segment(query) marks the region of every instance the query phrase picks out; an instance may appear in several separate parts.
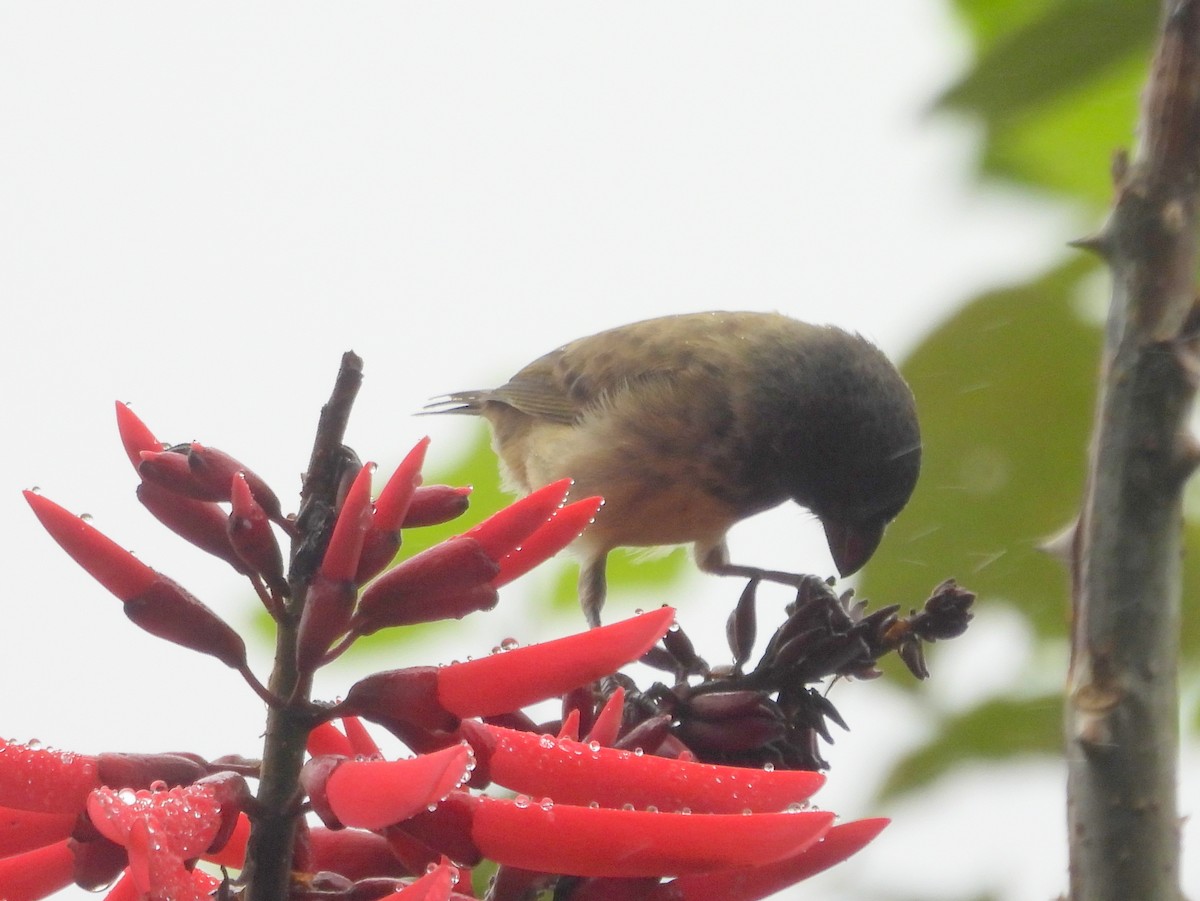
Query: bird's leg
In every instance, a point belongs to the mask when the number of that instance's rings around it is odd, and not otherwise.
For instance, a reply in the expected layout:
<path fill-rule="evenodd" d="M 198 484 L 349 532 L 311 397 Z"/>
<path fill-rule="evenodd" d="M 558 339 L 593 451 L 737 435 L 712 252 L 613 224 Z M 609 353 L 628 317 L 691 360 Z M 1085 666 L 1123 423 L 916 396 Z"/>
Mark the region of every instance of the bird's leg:
<path fill-rule="evenodd" d="M 735 576 L 749 579 L 773 582 L 799 589 L 814 581 L 825 584 L 819 576 L 764 569 L 755 567 L 733 564 L 729 561 L 727 544 L 723 539 L 716 544 L 704 547 L 697 545 L 695 553 L 697 565 L 702 571 L 723 576 Z"/>
<path fill-rule="evenodd" d="M 590 628 L 600 626 L 600 613 L 606 598 L 606 568 L 607 554 L 606 552 L 581 563 L 581 567 L 578 586 L 580 604 Z"/>

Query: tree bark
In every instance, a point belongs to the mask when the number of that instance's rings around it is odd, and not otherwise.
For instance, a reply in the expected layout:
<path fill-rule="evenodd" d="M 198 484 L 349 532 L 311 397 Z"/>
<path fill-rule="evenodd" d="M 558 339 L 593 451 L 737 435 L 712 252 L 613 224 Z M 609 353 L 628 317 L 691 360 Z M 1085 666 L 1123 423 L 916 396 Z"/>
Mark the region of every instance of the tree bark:
<path fill-rule="evenodd" d="M 1194 277 L 1200 201 L 1200 0 L 1167 0 L 1159 43 L 1143 102 L 1139 146 L 1131 162 L 1120 155 L 1114 165 L 1115 203 L 1109 220 L 1097 236 L 1081 243 L 1108 261 L 1113 283 L 1086 495 L 1074 538 L 1072 656 L 1065 703 L 1071 901 L 1174 901 L 1181 897 L 1176 782 L 1179 707 L 1177 678 L 1180 617 L 1183 485 L 1199 460 L 1196 444 L 1186 428 L 1200 370 L 1197 354 Z"/>

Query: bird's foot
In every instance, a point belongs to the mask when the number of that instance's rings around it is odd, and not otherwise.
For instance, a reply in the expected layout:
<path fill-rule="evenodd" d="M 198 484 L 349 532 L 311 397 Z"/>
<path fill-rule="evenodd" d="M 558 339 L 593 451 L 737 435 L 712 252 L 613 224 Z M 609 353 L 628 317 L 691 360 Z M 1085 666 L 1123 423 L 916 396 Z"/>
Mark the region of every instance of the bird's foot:
<path fill-rule="evenodd" d="M 829 584 L 826 580 L 816 575 L 811 574 L 793 573 L 727 563 L 713 564 L 708 571 L 718 575 L 740 577 L 755 581 L 768 581 L 789 586 L 799 590 L 807 587 L 814 588 L 818 586 L 825 589 Z"/>

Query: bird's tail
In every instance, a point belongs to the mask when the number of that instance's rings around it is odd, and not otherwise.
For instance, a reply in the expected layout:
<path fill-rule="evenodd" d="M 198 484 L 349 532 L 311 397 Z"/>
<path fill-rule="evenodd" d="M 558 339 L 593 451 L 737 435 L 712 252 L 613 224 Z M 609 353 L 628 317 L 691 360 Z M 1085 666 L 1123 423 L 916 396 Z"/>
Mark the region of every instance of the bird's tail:
<path fill-rule="evenodd" d="M 446 394 L 431 399 L 417 415 L 455 414 L 480 415 L 490 392 L 483 390 L 471 390 Z"/>

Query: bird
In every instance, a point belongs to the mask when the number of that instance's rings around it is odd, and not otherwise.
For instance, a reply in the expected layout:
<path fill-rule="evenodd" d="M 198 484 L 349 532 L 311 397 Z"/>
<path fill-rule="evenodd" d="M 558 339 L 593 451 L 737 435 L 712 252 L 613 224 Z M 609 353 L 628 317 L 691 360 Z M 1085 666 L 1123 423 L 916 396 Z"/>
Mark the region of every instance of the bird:
<path fill-rule="evenodd" d="M 726 534 L 735 523 L 790 500 L 809 510 L 821 522 L 835 567 L 843 578 L 859 570 L 875 552 L 886 527 L 906 505 L 918 480 L 922 442 L 913 394 L 895 366 L 866 338 L 831 325 L 810 324 L 778 313 L 713 311 L 665 316 L 620 326 L 567 343 L 530 363 L 497 389 L 458 391 L 434 398 L 424 412 L 480 415 L 489 423 L 505 489 L 523 494 L 567 476 L 573 497 L 603 496 L 604 505 L 573 547 L 580 560 L 579 599 L 589 625 L 598 626 L 606 594 L 606 556 L 615 548 L 691 544 L 701 571 L 799 585 L 804 576 L 730 563 Z"/>

